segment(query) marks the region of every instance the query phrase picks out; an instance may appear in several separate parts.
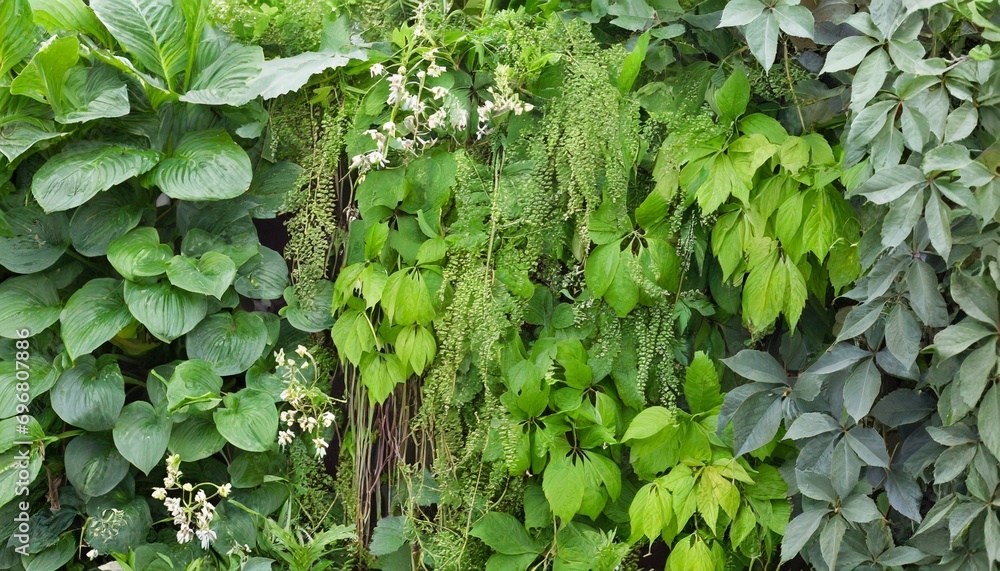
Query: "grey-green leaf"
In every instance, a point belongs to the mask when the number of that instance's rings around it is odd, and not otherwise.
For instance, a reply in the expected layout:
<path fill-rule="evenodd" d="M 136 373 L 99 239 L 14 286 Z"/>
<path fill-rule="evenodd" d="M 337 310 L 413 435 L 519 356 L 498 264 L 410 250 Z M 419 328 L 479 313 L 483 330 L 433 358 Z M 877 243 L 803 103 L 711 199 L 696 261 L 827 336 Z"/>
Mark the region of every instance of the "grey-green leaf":
<path fill-rule="evenodd" d="M 843 390 L 844 405 L 851 417 L 858 422 L 869 413 L 881 389 L 881 374 L 875 364 L 874 359 L 869 359 L 857 365 L 849 376 Z"/>

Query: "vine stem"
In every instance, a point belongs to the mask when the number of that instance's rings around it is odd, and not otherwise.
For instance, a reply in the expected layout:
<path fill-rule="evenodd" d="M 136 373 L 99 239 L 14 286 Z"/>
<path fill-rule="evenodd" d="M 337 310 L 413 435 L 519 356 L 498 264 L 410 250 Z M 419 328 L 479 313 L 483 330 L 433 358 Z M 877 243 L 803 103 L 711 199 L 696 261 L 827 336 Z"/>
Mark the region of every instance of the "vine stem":
<path fill-rule="evenodd" d="M 786 78 L 793 101 L 800 123 L 801 128 L 804 133 L 806 127 L 798 98 L 793 85 L 790 69 L 787 46 L 788 42 L 787 37 L 783 43 L 783 58 Z"/>

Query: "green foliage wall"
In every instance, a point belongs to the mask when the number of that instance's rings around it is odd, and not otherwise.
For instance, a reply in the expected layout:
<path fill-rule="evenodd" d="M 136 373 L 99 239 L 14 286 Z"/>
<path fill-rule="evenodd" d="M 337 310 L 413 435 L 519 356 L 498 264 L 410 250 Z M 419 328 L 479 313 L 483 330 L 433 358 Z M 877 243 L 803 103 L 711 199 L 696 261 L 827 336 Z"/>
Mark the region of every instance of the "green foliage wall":
<path fill-rule="evenodd" d="M 648 567 L 654 551 L 668 570 L 772 569 L 787 563 L 817 569 L 993 569 L 1000 561 L 998 331 L 997 83 L 992 43 L 1000 39 L 1000 10 L 977 0 L 836 2 L 639 0 L 461 3 L 148 0 L 6 0 L 0 6 L 0 312 L 0 569 L 90 569 L 114 559 L 125 569 L 631 569 Z M 282 253 L 261 245 L 254 220 L 282 217 L 291 238 Z M 9 524 L 23 510 L 31 520 L 28 542 Z"/>

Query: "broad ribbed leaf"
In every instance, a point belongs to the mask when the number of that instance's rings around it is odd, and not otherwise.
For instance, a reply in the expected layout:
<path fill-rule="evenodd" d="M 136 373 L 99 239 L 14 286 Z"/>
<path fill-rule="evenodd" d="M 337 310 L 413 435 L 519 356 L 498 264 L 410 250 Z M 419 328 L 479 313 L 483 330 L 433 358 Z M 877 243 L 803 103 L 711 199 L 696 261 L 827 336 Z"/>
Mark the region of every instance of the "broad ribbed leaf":
<path fill-rule="evenodd" d="M 47 106 L 27 97 L 13 95 L 4 89 L 0 89 L 0 153 L 9 161 L 13 161 L 35 145 L 40 142 L 61 137 L 65 134 L 57 131 L 54 122 L 46 117 L 51 113 Z"/>
<path fill-rule="evenodd" d="M 190 89 L 180 97 L 180 101 L 206 105 L 224 105 L 239 106 L 247 103 L 256 97 L 249 83 L 260 74 L 264 61 L 263 50 L 257 46 L 246 46 L 234 43 L 222 48 L 217 41 L 205 40 L 198 47 L 198 59 Z"/>
<path fill-rule="evenodd" d="M 111 278 L 99 278 L 88 282 L 71 296 L 61 314 L 61 335 L 67 352 L 72 360 L 91 352 L 112 338 L 122 329 L 134 321 L 124 300 L 122 282 Z"/>
<path fill-rule="evenodd" d="M 167 195 L 175 199 L 194 200 L 219 200 L 237 197 L 249 189 L 252 178 L 252 167 L 246 152 L 230 138 L 226 132 L 219 130 L 209 130 L 189 133 L 182 138 L 171 156 L 161 162 L 151 174 L 153 182 Z"/>
<path fill-rule="evenodd" d="M 238 374 L 247 370 L 262 354 L 267 344 L 267 332 L 263 321 L 257 314 L 238 311 L 233 313 L 221 312 L 210 316 L 205 319 L 186 336 L 187 355 L 192 359 L 201 359 L 212 364 L 216 373 L 223 376 Z"/>
<path fill-rule="evenodd" d="M 168 86 L 172 86 L 174 78 L 186 69 L 188 61 L 188 50 L 185 38 L 185 21 L 177 3 L 167 0 L 93 0 L 91 7 L 118 42 L 138 59 L 147 70 L 167 80 Z"/>
<path fill-rule="evenodd" d="M 210 363 L 200 360 L 190 360 L 178 364 L 171 375 L 167 383 L 166 394 L 169 411 L 186 412 L 189 408 L 201 411 L 212 410 L 219 402 L 223 381 L 221 377 L 214 372 Z"/>
<path fill-rule="evenodd" d="M 132 230 L 123 236 L 111 242 L 108 247 L 108 259 L 114 268 L 124 277 L 129 280 L 134 280 L 145 277 L 153 277 L 161 275 L 166 272 L 167 262 L 174 256 L 171 247 L 160 243 L 157 229 L 150 227 L 141 227 Z"/>
<path fill-rule="evenodd" d="M 252 389 L 243 389 L 238 392 L 226 395 L 223 400 L 225 407 L 215 411 L 213 418 L 219 433 L 235 446 L 248 451 L 263 452 L 272 447 L 276 440 L 278 425 L 278 413 L 273 400 L 265 393 Z"/>
<path fill-rule="evenodd" d="M 33 335 L 41 332 L 58 320 L 62 305 L 60 297 L 55 285 L 47 276 L 37 274 L 10 278 L 0 284 L 0 337 L 11 339 L 20 339 L 19 330 L 26 329 Z"/>
<path fill-rule="evenodd" d="M 119 454 L 110 437 L 102 434 L 84 434 L 70 441 L 65 450 L 65 468 L 68 479 L 78 493 L 87 497 L 101 496 L 109 492 L 125 477 L 129 470 L 129 462 Z"/>
<path fill-rule="evenodd" d="M 82 142 L 65 149 L 60 153 L 48 159 L 36 173 L 32 182 L 31 192 L 43 209 L 48 212 L 67 210 L 81 205 L 99 193 L 153 168 L 162 156 L 155 151 L 128 146 L 108 143 Z"/>
<path fill-rule="evenodd" d="M 32 18 L 31 8 L 27 0 L 4 0 L 0 5 L 0 22 L 3 22 L 3 33 L 0 37 L 0 78 L 6 78 L 6 73 L 26 57 L 36 45 L 35 27 Z"/>
<path fill-rule="evenodd" d="M 193 417 L 173 426 L 168 446 L 168 450 L 179 455 L 184 462 L 192 462 L 206 458 L 222 449 L 226 444 L 226 439 L 220 435 L 211 417 Z"/>
<path fill-rule="evenodd" d="M 134 192 L 123 187 L 115 187 L 108 191 L 100 194 L 76 209 L 70 222 L 69 232 L 73 247 L 78 253 L 89 257 L 104 256 L 108 254 L 108 247 L 111 242 L 123 236 L 138 225 L 141 219 L 142 210 L 134 200 Z"/>
<path fill-rule="evenodd" d="M 286 262 L 281 254 L 269 248 L 261 246 L 259 253 L 252 258 L 239 268 L 238 276 L 233 284 L 238 294 L 255 299 L 278 299 L 289 284 L 289 272 Z"/>
<path fill-rule="evenodd" d="M 125 401 L 124 380 L 117 363 L 113 362 L 106 364 L 98 363 L 91 355 L 85 355 L 79 358 L 73 367 L 64 371 L 50 392 L 51 405 L 60 418 L 69 424 L 90 431 L 110 430 L 115 424 Z"/>
<path fill-rule="evenodd" d="M 76 36 L 52 37 L 42 44 L 32 58 L 10 84 L 11 94 L 23 95 L 50 105 L 57 114 L 61 109 L 66 76 L 79 60 L 80 44 Z"/>
<path fill-rule="evenodd" d="M 81 0 L 29 0 L 32 8 L 34 21 L 52 33 L 62 30 L 72 30 L 82 32 L 97 40 L 102 45 L 110 45 L 113 41 L 112 37 L 90 8 Z"/>
<path fill-rule="evenodd" d="M 208 308 L 207 299 L 202 295 L 185 291 L 175 287 L 164 281 L 149 285 L 125 281 L 124 297 L 129 310 L 135 318 L 147 328 L 152 335 L 165 342 L 170 342 L 193 329 L 205 316 Z"/>
<path fill-rule="evenodd" d="M 169 440 L 172 424 L 170 420 L 162 410 L 155 409 L 149 402 L 137 401 L 128 405 L 122 410 L 113 432 L 114 441 L 119 453 L 142 471 L 147 474 L 158 464 L 165 454 Z"/>
<path fill-rule="evenodd" d="M 172 284 L 185 290 L 206 295 L 210 295 L 220 300 L 232 283 L 236 275 L 236 266 L 228 256 L 217 252 L 212 251 L 204 253 L 198 260 L 185 256 L 175 256 L 166 263 L 166 274 Z"/>
<path fill-rule="evenodd" d="M 130 109 L 126 86 L 113 67 L 99 62 L 88 68 L 77 67 L 71 70 L 66 79 L 63 94 L 64 98 L 56 107 L 55 119 L 61 123 L 80 123 L 97 119 L 119 117 L 127 115 Z"/>
<path fill-rule="evenodd" d="M 4 212 L 13 237 L 0 237 L 0 265 L 15 273 L 26 274 L 39 272 L 50 267 L 63 255 L 69 245 L 68 230 L 68 221 L 65 214 L 59 212 L 46 215 L 35 205 L 28 207 L 15 208 Z"/>
<path fill-rule="evenodd" d="M 303 87 L 312 76 L 332 68 L 344 67 L 351 58 L 357 58 L 364 57 L 364 52 L 357 51 L 346 54 L 331 52 L 307 52 L 292 57 L 271 59 L 263 63 L 261 74 L 249 83 L 250 91 L 253 96 L 259 95 L 266 100 L 275 98 L 286 93 L 296 91 Z"/>

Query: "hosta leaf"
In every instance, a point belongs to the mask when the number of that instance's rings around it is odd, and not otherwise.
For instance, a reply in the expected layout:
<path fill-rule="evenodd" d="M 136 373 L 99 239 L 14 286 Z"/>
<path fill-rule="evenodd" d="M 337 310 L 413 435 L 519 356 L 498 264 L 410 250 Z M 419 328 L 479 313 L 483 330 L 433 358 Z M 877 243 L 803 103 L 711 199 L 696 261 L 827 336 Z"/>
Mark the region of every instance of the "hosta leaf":
<path fill-rule="evenodd" d="M 19 330 L 26 329 L 33 335 L 41 332 L 58 320 L 62 305 L 60 297 L 55 285 L 50 279 L 42 275 L 37 274 L 10 278 L 0 283 L 0 299 L 4 300 L 0 306 L 0 337 L 12 339 L 20 339 Z"/>
<path fill-rule="evenodd" d="M 193 329 L 207 314 L 208 304 L 204 296 L 179 289 L 164 281 L 153 284 L 138 284 L 126 281 L 124 291 L 124 298 L 129 310 L 135 318 L 147 328 L 152 335 L 165 342 L 170 342 Z"/>
<path fill-rule="evenodd" d="M 136 401 L 125 407 L 114 427 L 113 436 L 119 453 L 147 475 L 158 464 L 165 454 L 169 440 L 172 424 L 170 420 L 162 410 L 155 409 L 150 403 L 143 401 Z"/>
<path fill-rule="evenodd" d="M 125 477 L 129 470 L 129 462 L 119 454 L 110 437 L 106 435 L 88 433 L 77 437 L 70 441 L 65 450 L 65 468 L 67 478 L 79 494 L 86 497 L 94 497 L 103 495 L 112 490 Z"/>
<path fill-rule="evenodd" d="M 75 210 L 69 226 L 70 237 L 74 249 L 83 256 L 93 257 L 107 255 L 109 244 L 137 226 L 141 219 L 142 209 L 134 202 L 132 192 L 120 186 L 98 195 Z"/>
<path fill-rule="evenodd" d="M 232 283 L 236 275 L 236 266 L 228 256 L 214 251 L 208 251 L 197 260 L 184 256 L 175 256 L 166 262 L 166 273 L 169 280 L 172 284 L 187 291 L 209 295 L 221 300 L 223 295 Z"/>
<path fill-rule="evenodd" d="M 214 454 L 223 448 L 227 441 L 219 432 L 211 417 L 191 417 L 186 420 L 173 426 L 168 445 L 168 450 L 179 455 L 184 462 L 192 462 L 206 458 Z"/>
<path fill-rule="evenodd" d="M 351 58 L 362 59 L 366 56 L 362 50 L 354 50 L 346 53 L 330 52 L 308 52 L 285 58 L 276 58 L 263 62 L 261 74 L 249 83 L 250 92 L 255 96 L 259 95 L 266 100 L 275 98 L 283 94 L 298 90 L 307 83 L 312 76 L 326 70 L 346 66 Z"/>
<path fill-rule="evenodd" d="M 29 559 L 22 560 L 25 564 L 24 571 L 54 571 L 65 568 L 66 564 L 72 560 L 76 552 L 77 545 L 75 540 L 73 534 L 64 534 L 57 542 L 34 555 Z"/>
<path fill-rule="evenodd" d="M 153 168 L 160 159 L 160 154 L 155 151 L 111 143 L 81 142 L 65 149 L 45 162 L 34 175 L 31 188 L 32 193 L 43 209 L 48 212 L 67 210 L 83 204 L 99 193 Z"/>
<path fill-rule="evenodd" d="M 206 200 L 220 200 L 237 197 L 247 191 L 252 179 L 252 168 L 248 155 L 225 131 L 208 130 L 188 133 L 181 139 L 171 155 L 160 162 L 150 174 L 152 181 L 166 194 L 172 198 L 195 201 Z"/>
<path fill-rule="evenodd" d="M 55 385 L 50 391 L 51 405 L 60 418 L 69 424 L 90 431 L 110 430 L 115 424 L 125 401 L 124 380 L 117 363 L 99 364 L 91 355 L 84 355 L 78 359 L 73 367 L 64 371 Z"/>
<path fill-rule="evenodd" d="M 89 7 L 81 0 L 30 0 L 35 22 L 44 27 L 51 33 L 62 30 L 71 30 L 80 31 L 99 41 L 103 45 L 109 45 L 114 41 L 104 26 Z"/>
<path fill-rule="evenodd" d="M 272 165 L 262 160 L 258 165 L 250 188 L 247 194 L 258 205 L 251 210 L 251 215 L 255 218 L 274 218 L 278 213 L 287 209 L 286 201 L 289 194 L 298 188 L 297 184 L 304 169 L 298 165 L 290 162 L 279 162 Z"/>
<path fill-rule="evenodd" d="M 210 316 L 201 321 L 186 337 L 186 345 L 189 358 L 203 360 L 211 363 L 216 373 L 222 376 L 238 374 L 247 370 L 262 354 L 267 344 L 267 332 L 263 321 L 257 314 L 240 311 L 231 313 L 223 311 Z"/>
<path fill-rule="evenodd" d="M 166 389 L 167 404 L 171 413 L 175 411 L 186 412 L 188 408 L 201 411 L 212 410 L 221 399 L 220 394 L 223 384 L 223 380 L 213 369 L 211 363 L 200 360 L 188 360 L 177 365 L 167 382 Z"/>
<path fill-rule="evenodd" d="M 78 123 L 105 118 L 121 117 L 129 113 L 130 107 L 126 85 L 113 67 L 102 63 L 98 63 L 88 68 L 74 67 L 67 76 L 62 101 L 55 105 L 55 120 L 65 124 Z"/>
<path fill-rule="evenodd" d="M 61 314 L 61 335 L 68 354 L 73 359 L 93 351 L 112 338 L 121 330 L 134 321 L 124 300 L 122 281 L 109 278 L 98 278 L 88 282 L 71 296 Z"/>
<path fill-rule="evenodd" d="M 0 265 L 15 273 L 28 274 L 42 271 L 53 265 L 65 252 L 69 243 L 67 218 L 64 213 L 43 214 L 36 206 L 15 208 L 4 212 L 5 218 L 13 236 L 0 236 Z"/>
<path fill-rule="evenodd" d="M 241 295 L 254 299 L 263 299 L 267 300 L 280 298 L 284 290 L 289 284 L 289 271 L 285 259 L 276 251 L 262 245 L 258 253 L 239 268 L 237 277 L 234 283 L 235 290 Z"/>
<path fill-rule="evenodd" d="M 271 397 L 265 393 L 252 389 L 243 389 L 239 392 L 226 395 L 223 400 L 225 408 L 217 409 L 213 416 L 218 431 L 232 444 L 238 448 L 249 451 L 262 452 L 268 450 L 276 441 L 278 425 L 278 412 Z"/>
<path fill-rule="evenodd" d="M 0 40 L 0 77 L 5 78 L 9 70 L 30 54 L 36 44 L 35 28 L 32 18 L 31 6 L 27 0 L 7 0 L 0 4 L 0 22 L 3 22 L 4 33 Z"/>
<path fill-rule="evenodd" d="M 188 49 L 185 39 L 185 19 L 177 4 L 168 0 L 95 0 L 90 4 L 97 16 L 121 45 L 138 59 L 146 69 L 166 80 L 172 86 L 174 78 L 184 70 L 188 63 Z"/>
<path fill-rule="evenodd" d="M 287 319 L 290 325 L 299 330 L 312 333 L 319 332 L 330 328 L 335 324 L 332 308 L 332 301 L 334 293 L 334 284 L 326 280 L 320 280 L 316 287 L 316 292 L 312 298 L 300 298 L 293 287 L 287 287 L 283 293 L 283 297 L 287 305 L 279 310 L 279 314 Z"/>
<path fill-rule="evenodd" d="M 10 92 L 15 95 L 23 95 L 50 105 L 57 114 L 61 111 L 66 77 L 70 69 L 74 67 L 79 59 L 80 43 L 76 36 L 52 37 L 42 44 L 29 62 L 10 83 Z"/>
<path fill-rule="evenodd" d="M 225 105 L 238 106 L 243 105 L 255 98 L 250 82 L 259 76 L 264 62 L 263 50 L 258 46 L 246 46 L 234 43 L 221 48 L 215 40 L 204 40 L 198 47 L 198 60 L 193 80 L 188 91 L 178 99 L 186 102 L 207 105 Z"/>
<path fill-rule="evenodd" d="M 172 258 L 173 254 L 171 247 L 160 243 L 157 229 L 150 227 L 141 227 L 132 230 L 111 242 L 108 247 L 108 260 L 119 273 L 128 280 L 135 280 L 139 278 L 160 276 L 165 273 L 167 268 L 167 262 Z"/>
<path fill-rule="evenodd" d="M 218 252 L 229 257 L 238 268 L 257 254 L 260 248 L 260 244 L 254 223 L 249 216 L 243 216 L 232 221 L 214 220 L 216 221 L 202 220 L 200 225 L 185 230 L 181 246 L 183 255 L 191 257 L 199 257 L 210 251 Z"/>

